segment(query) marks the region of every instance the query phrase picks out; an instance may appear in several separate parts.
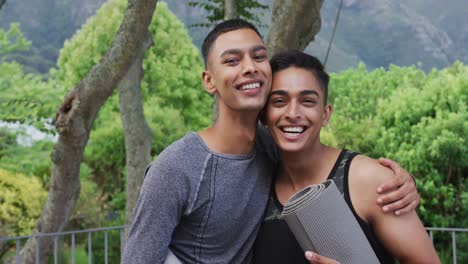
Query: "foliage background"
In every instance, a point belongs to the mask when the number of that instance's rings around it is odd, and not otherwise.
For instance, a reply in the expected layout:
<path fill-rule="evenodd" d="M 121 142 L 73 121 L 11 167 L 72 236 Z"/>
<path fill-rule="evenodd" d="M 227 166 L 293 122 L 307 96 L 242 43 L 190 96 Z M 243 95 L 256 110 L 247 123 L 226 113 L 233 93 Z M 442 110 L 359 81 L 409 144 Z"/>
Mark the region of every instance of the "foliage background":
<path fill-rule="evenodd" d="M 441 70 L 428 70 L 419 64 L 411 66 L 397 66 L 393 65 L 383 68 L 361 64 L 332 75 L 329 98 L 335 109 L 330 125 L 321 134 L 324 141 L 334 146 L 355 150 L 375 158 L 386 157 L 396 160 L 409 171 L 416 175 L 421 201 L 418 211 L 426 226 L 447 227 L 468 227 L 468 196 L 466 179 L 468 163 L 467 137 L 468 133 L 468 67 L 459 61 Z M 0 121 L 16 124 L 16 129 L 0 128 L 0 233 L 11 236 L 29 233 L 43 205 L 48 187 L 51 163 L 49 158 L 53 145 L 54 130 L 50 126 L 56 109 L 66 92 L 84 76 L 108 48 L 123 16 L 126 0 L 110 0 L 69 39 L 63 43 L 65 36 L 52 40 L 64 45 L 56 60 L 40 63 L 46 70 L 32 70 L 36 58 L 32 54 L 41 54 L 21 32 L 18 25 L 13 24 L 0 32 Z M 200 76 L 203 67 L 198 50 L 190 38 L 187 27 L 170 11 L 165 3 L 160 1 L 150 28 L 154 44 L 145 56 L 144 65 L 145 76 L 142 82 L 145 115 L 153 132 L 152 156 L 156 157 L 161 150 L 191 130 L 200 130 L 211 122 L 212 98 L 203 91 Z M 89 141 L 81 168 L 82 190 L 78 204 L 67 228 L 78 229 L 122 224 L 125 201 L 125 149 L 117 95 L 113 95 L 100 112 Z M 48 134 L 48 139 L 22 141 L 21 137 L 27 136 L 25 129 L 32 126 Z M 450 262 L 450 237 L 436 237 L 441 256 Z M 93 244 L 96 262 L 103 254 L 101 244 Z M 457 241 L 459 248 L 468 248 L 468 238 L 461 235 Z M 110 248 L 118 248 L 118 234 L 111 233 Z M 467 253 L 459 249 L 459 261 L 468 261 Z M 119 257 L 118 252 L 113 252 L 111 258 L 116 262 Z M 54 7 L 60 9 L 71 3 L 65 1 L 63 6 Z M 25 54 L 30 54 L 29 60 L 24 59 Z M 34 203 L 25 203 L 32 198 Z M 102 239 L 102 234 L 95 239 Z"/>
<path fill-rule="evenodd" d="M 368 72 L 363 64 L 356 68 L 332 75 L 330 86 L 330 100 L 335 110 L 328 128 L 324 132 L 324 138 L 333 145 L 356 150 L 375 158 L 384 157 L 396 160 L 416 177 L 422 200 L 418 209 L 426 226 L 467 226 L 467 188 L 466 174 L 468 167 L 468 151 L 466 134 L 468 134 L 468 67 L 458 62 L 450 67 L 440 71 L 434 70 L 427 74 L 416 66 L 408 67 L 390 66 L 390 70 L 378 69 Z"/>
<path fill-rule="evenodd" d="M 468 227 L 468 183 L 466 178 L 468 170 L 468 112 L 467 108 L 468 98 L 468 67 L 457 61 L 452 66 L 439 71 L 433 70 L 427 74 L 417 66 L 401 67 L 390 65 L 388 70 L 381 68 L 369 71 L 364 64 L 331 76 L 329 99 L 335 108 L 329 126 L 322 133 L 323 140 L 333 146 L 355 150 L 375 158 L 384 157 L 396 160 L 405 168 L 416 176 L 417 185 L 421 198 L 418 212 L 425 226 L 432 227 Z M 450 250 L 451 236 L 436 234 L 435 241 L 444 262 L 450 262 Z M 468 236 L 462 233 L 457 236 L 458 260 L 461 264 L 468 259 L 466 251 L 460 250 L 468 247 Z"/>
<path fill-rule="evenodd" d="M 198 130 L 208 125 L 211 121 L 212 98 L 202 88 L 200 75 L 203 68 L 198 49 L 193 45 L 185 27 L 168 9 L 164 2 L 159 2 L 150 27 L 154 45 L 147 51 L 143 64 L 145 74 L 141 86 L 143 92 L 145 115 L 152 130 L 153 136 L 152 155 L 156 156 L 165 147 L 191 130 Z M 0 101 L 2 108 L 0 120 L 35 126 L 45 132 L 54 133 L 49 127 L 55 111 L 66 91 L 83 78 L 89 69 L 100 60 L 105 51 L 109 48 L 123 16 L 127 1 L 123 0 L 110 0 L 91 18 L 82 26 L 70 40 L 65 41 L 55 68 L 51 69 L 47 78 L 31 73 L 25 73 L 23 64 L 13 61 L 0 64 L 0 93 Z M 67 229 L 79 229 L 107 225 L 111 223 L 120 224 L 125 207 L 125 154 L 123 132 L 119 111 L 117 94 L 114 94 L 101 110 L 93 128 L 85 153 L 81 171 L 82 188 L 78 204 Z M 2 144 L 6 146 L 0 153 L 0 168 L 4 168 L 11 172 L 21 172 L 41 180 L 42 190 L 47 190 L 51 164 L 49 157 L 53 143 L 48 140 L 41 140 L 26 146 L 16 143 L 16 136 L 7 130 L 1 130 Z M 20 44 L 28 42 L 19 32 L 16 37 L 1 47 L 12 47 L 25 48 Z M 41 210 L 43 205 L 38 199 L 35 210 Z M 102 249 L 95 248 L 96 256 L 102 255 Z M 19 210 L 15 217 L 19 218 L 24 217 Z M 118 246 L 118 239 L 114 239 L 112 246 Z M 11 231 L 8 235 L 17 235 L 20 233 Z M 31 222 L 28 228 L 32 228 L 35 222 Z M 17 195 L 28 196 L 24 192 Z"/>

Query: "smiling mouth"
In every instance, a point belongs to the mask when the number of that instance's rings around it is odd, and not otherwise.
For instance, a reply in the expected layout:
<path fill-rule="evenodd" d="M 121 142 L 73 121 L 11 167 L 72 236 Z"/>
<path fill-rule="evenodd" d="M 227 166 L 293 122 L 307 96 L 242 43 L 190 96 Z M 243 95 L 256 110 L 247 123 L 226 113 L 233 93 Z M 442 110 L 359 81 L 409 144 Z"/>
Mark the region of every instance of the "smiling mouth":
<path fill-rule="evenodd" d="M 240 87 L 236 88 L 242 91 L 251 90 L 255 89 L 260 88 L 260 86 L 263 84 L 260 82 L 255 82 L 251 83 L 245 84 L 238 86 Z"/>
<path fill-rule="evenodd" d="M 306 126 L 284 126 L 279 129 L 285 134 L 288 136 L 296 137 L 302 134 L 307 128 Z"/>

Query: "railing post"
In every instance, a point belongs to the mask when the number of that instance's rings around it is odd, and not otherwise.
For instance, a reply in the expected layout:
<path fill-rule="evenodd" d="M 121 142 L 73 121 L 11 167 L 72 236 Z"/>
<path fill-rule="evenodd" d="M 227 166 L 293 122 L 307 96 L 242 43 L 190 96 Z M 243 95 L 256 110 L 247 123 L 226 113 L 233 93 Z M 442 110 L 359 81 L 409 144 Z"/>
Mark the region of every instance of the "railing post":
<path fill-rule="evenodd" d="M 72 264 L 75 264 L 75 233 L 72 233 Z"/>
<path fill-rule="evenodd" d="M 105 230 L 104 236 L 104 240 L 105 254 L 105 264 L 108 264 L 108 230 Z"/>
<path fill-rule="evenodd" d="M 91 264 L 92 262 L 92 237 L 91 232 L 88 232 L 88 264 Z"/>
<path fill-rule="evenodd" d="M 54 236 L 54 264 L 58 264 L 58 236 Z"/>
<path fill-rule="evenodd" d="M 453 255 L 453 263 L 456 264 L 457 262 L 456 247 L 456 238 L 455 231 L 452 231 L 452 239 Z"/>
<path fill-rule="evenodd" d="M 16 263 L 19 264 L 20 264 L 20 259 L 21 261 L 20 254 L 20 239 L 16 239 Z"/>
<path fill-rule="evenodd" d="M 124 228 L 120 229 L 120 253 L 121 259 L 123 254 L 124 248 Z"/>
<path fill-rule="evenodd" d="M 40 262 L 40 257 L 39 253 L 40 249 L 39 250 L 40 238 L 37 236 L 35 237 L 36 241 L 36 253 L 35 251 L 36 255 L 35 253 L 36 257 L 36 264 L 39 264 Z"/>

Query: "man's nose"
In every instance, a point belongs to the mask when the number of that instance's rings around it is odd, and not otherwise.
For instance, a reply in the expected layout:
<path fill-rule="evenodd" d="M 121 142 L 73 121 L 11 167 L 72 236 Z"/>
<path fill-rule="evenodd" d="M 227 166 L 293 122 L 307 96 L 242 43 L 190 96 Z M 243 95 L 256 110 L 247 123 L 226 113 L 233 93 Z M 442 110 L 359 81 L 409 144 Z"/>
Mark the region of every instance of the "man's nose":
<path fill-rule="evenodd" d="M 292 101 L 288 106 L 286 114 L 286 118 L 291 120 L 295 120 L 300 119 L 300 113 L 298 105 L 295 101 Z"/>
<path fill-rule="evenodd" d="M 248 57 L 246 58 L 244 58 L 243 62 L 242 60 L 243 74 L 252 74 L 257 72 L 257 66 L 255 62 L 252 58 Z"/>

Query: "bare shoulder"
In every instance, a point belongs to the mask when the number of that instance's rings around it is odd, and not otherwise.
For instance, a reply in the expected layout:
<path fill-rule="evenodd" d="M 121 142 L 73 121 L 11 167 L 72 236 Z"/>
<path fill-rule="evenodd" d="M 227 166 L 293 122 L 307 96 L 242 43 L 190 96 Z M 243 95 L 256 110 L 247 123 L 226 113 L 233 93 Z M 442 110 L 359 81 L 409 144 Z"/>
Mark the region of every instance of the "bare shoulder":
<path fill-rule="evenodd" d="M 365 184 L 368 188 L 372 184 L 375 188 L 381 183 L 392 178 L 394 173 L 387 167 L 381 165 L 378 161 L 369 157 L 362 155 L 357 155 L 350 164 L 350 168 L 349 175 L 351 180 L 361 183 L 367 183 Z"/>
<path fill-rule="evenodd" d="M 376 191 L 377 187 L 392 177 L 393 172 L 389 169 L 381 165 L 375 160 L 363 155 L 358 155 L 351 161 L 349 172 L 349 191 L 351 200 L 356 211 L 361 218 L 368 222 L 373 222 L 376 215 L 381 211 L 380 207 L 376 202 L 379 194 Z"/>

